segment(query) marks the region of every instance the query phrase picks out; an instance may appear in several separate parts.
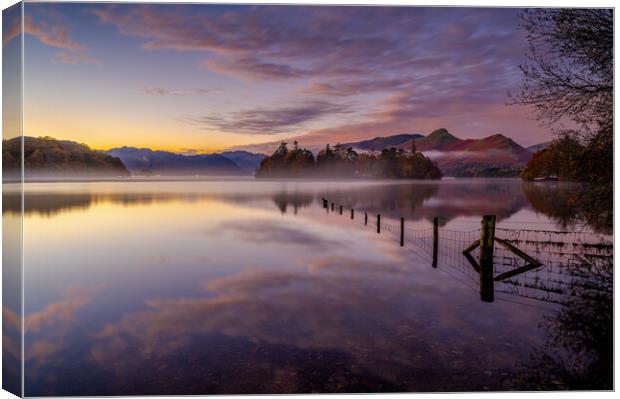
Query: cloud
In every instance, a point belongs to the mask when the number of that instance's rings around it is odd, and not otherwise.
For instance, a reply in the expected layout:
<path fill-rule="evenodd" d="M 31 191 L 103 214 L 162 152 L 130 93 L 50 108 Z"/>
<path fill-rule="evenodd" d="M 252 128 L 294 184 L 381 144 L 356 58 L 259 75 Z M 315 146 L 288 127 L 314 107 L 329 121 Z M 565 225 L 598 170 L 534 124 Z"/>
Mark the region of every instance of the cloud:
<path fill-rule="evenodd" d="M 18 330 L 21 328 L 21 319 L 20 315 L 8 307 L 3 305 L 2 310 L 2 318 L 4 326 L 7 328 Z"/>
<path fill-rule="evenodd" d="M 351 80 L 339 80 L 316 82 L 312 82 L 304 91 L 315 94 L 321 94 L 337 96 L 348 96 L 381 91 L 391 91 L 408 86 L 410 82 L 408 79 L 400 78 L 372 79 L 362 79 Z"/>
<path fill-rule="evenodd" d="M 423 151 L 424 155 L 434 160 L 447 159 L 452 159 L 456 160 L 461 159 L 465 157 L 483 157 L 488 156 L 488 151 L 444 151 L 430 150 L 428 151 Z"/>
<path fill-rule="evenodd" d="M 443 126 L 459 138 L 479 138 L 499 132 L 511 138 L 522 145 L 537 144 L 547 137 L 533 116 L 533 110 L 528 107 L 508 107 L 502 104 L 500 94 L 487 92 L 488 97 L 484 99 L 484 90 L 470 92 L 464 89 L 454 91 L 459 94 L 460 101 L 451 101 L 440 95 L 434 95 L 422 87 L 420 92 L 425 94 L 416 94 L 414 89 L 397 92 L 379 103 L 376 110 L 369 115 L 366 121 L 342 124 L 332 127 L 313 129 L 286 137 L 287 142 L 298 141 L 301 146 L 315 149 L 324 147 L 326 143 L 351 142 L 379 136 L 412 133 L 427 134 Z M 269 154 L 277 147 L 281 140 L 233 147 L 232 148 Z"/>
<path fill-rule="evenodd" d="M 284 7 L 275 6 L 241 7 L 224 13 L 204 12 L 207 8 L 164 6 L 102 6 L 91 11 L 102 23 L 115 25 L 121 34 L 144 38 L 143 48 L 151 50 L 200 51 L 215 55 L 202 63 L 205 68 L 216 71 L 251 78 L 295 78 L 311 76 L 335 75 L 340 76 L 352 73 L 368 73 L 370 69 L 383 67 L 386 62 L 403 61 L 398 58 L 404 43 L 397 37 L 388 37 L 377 30 L 384 30 L 385 17 L 377 18 L 374 9 L 361 7 L 352 8 Z M 398 15 L 391 9 L 389 18 Z"/>
<path fill-rule="evenodd" d="M 195 155 L 199 155 L 205 153 L 205 151 L 200 149 L 190 148 L 183 148 L 179 149 L 179 154 L 184 155 L 189 155 L 187 156 Z"/>
<path fill-rule="evenodd" d="M 81 63 L 92 64 L 101 64 L 100 60 L 86 54 L 87 47 L 69 37 L 68 29 L 62 26 L 53 26 L 44 21 L 36 22 L 32 16 L 27 13 L 24 17 L 23 33 L 34 37 L 44 44 L 56 48 L 64 50 L 55 54 L 54 60 L 68 64 L 77 64 Z M 6 33 L 3 33 L 3 46 L 5 46 L 21 34 L 21 18 L 14 18 L 11 23 L 9 28 Z"/>
<path fill-rule="evenodd" d="M 80 64 L 80 63 L 101 65 L 102 64 L 101 60 L 92 57 L 86 54 L 79 52 L 59 52 L 54 55 L 54 60 L 67 64 Z"/>
<path fill-rule="evenodd" d="M 328 115 L 349 113 L 351 109 L 347 106 L 318 100 L 273 109 L 265 108 L 257 108 L 232 112 L 227 115 L 211 115 L 196 117 L 186 115 L 179 120 L 205 128 L 236 134 L 253 135 L 270 135 L 294 131 L 307 124 Z"/>
<path fill-rule="evenodd" d="M 93 297 L 102 290 L 102 286 L 92 285 L 90 286 L 73 286 L 68 288 L 65 292 L 63 298 L 55 302 L 50 303 L 43 309 L 32 313 L 26 316 L 24 324 L 26 332 L 35 332 L 54 325 L 63 324 L 73 320 L 77 311 L 92 301 Z"/>
<path fill-rule="evenodd" d="M 66 28 L 50 26 L 45 22 L 36 23 L 31 15 L 25 15 L 24 20 L 23 29 L 24 33 L 35 37 L 44 44 L 54 47 L 64 49 L 70 51 L 83 51 L 87 48 L 79 43 L 69 38 Z M 9 29 L 3 35 L 3 45 L 6 45 L 21 34 L 22 31 L 21 18 L 14 18 L 11 23 Z"/>
<path fill-rule="evenodd" d="M 86 46 L 71 39 L 66 28 L 57 26 L 49 26 L 46 22 L 36 23 L 31 15 L 26 15 L 24 21 L 24 33 L 29 34 L 35 37 L 44 44 L 69 51 L 76 52 L 82 52 L 86 50 Z"/>
<path fill-rule="evenodd" d="M 511 133 L 516 140 L 525 134 L 526 141 L 537 142 L 544 131 L 529 119 L 532 109 L 505 106 L 507 90 L 520 85 L 521 76 L 518 66 L 524 59 L 527 43 L 518 29 L 518 9 L 394 7 L 339 7 L 269 6 L 233 7 L 224 10 L 197 6 L 105 5 L 92 10 L 101 22 L 115 26 L 121 34 L 144 39 L 142 46 L 147 50 L 190 51 L 206 55 L 199 65 L 204 69 L 254 81 L 297 83 L 296 96 L 310 94 L 326 102 L 331 97 L 365 96 L 372 93 L 373 99 L 356 102 L 362 107 L 352 111 L 364 112 L 372 110 L 365 122 L 351 123 L 349 117 L 334 121 L 330 129 L 317 129 L 296 123 L 289 125 L 276 114 L 249 115 L 243 111 L 228 116 L 185 117 L 186 121 L 201 126 L 210 125 L 221 130 L 244 134 L 267 134 L 287 132 L 292 125 L 303 130 L 294 129 L 289 139 L 312 144 L 370 138 L 378 135 L 428 131 L 441 126 L 457 131 L 465 137 L 478 137 L 496 132 Z M 272 129 L 262 122 L 276 122 Z"/>
<path fill-rule="evenodd" d="M 240 220 L 224 222 L 215 227 L 214 232 L 232 234 L 238 240 L 254 243 L 274 243 L 282 245 L 291 245 L 308 248 L 314 251 L 322 251 L 331 248 L 343 245 L 343 241 L 324 240 L 320 236 L 310 232 L 300 230 L 296 227 L 283 223 L 270 220 L 259 221 L 261 222 Z"/>
<path fill-rule="evenodd" d="M 22 29 L 21 18 L 19 17 L 14 17 L 9 22 L 7 18 L 4 18 L 3 22 L 4 26 L 3 35 L 3 46 L 5 46 L 21 34 Z"/>
<path fill-rule="evenodd" d="M 210 280 L 202 283 L 209 293 L 185 298 L 147 300 L 148 309 L 127 313 L 120 320 L 110 323 L 95 336 L 92 358 L 107 369 L 113 370 L 115 382 L 135 388 L 137 377 L 146 365 L 164 365 L 168 367 L 151 367 L 150 384 L 169 380 L 169 370 L 182 369 L 178 377 L 185 387 L 193 380 L 192 374 L 202 377 L 200 387 L 204 389 L 204 376 L 216 371 L 207 388 L 213 393 L 281 392 L 277 380 L 292 380 L 287 392 L 300 392 L 307 388 L 300 369 L 321 370 L 337 361 L 336 369 L 329 369 L 329 377 L 318 379 L 316 383 L 329 384 L 328 380 L 350 380 L 357 377 L 350 369 L 371 370 L 366 379 L 382 379 L 403 385 L 401 390 L 461 389 L 469 382 L 479 383 L 481 378 L 476 364 L 493 364 L 495 368 L 512 367 L 514 347 L 532 348 L 539 340 L 538 336 L 520 335 L 507 345 L 504 339 L 489 341 L 484 351 L 471 351 L 471 342 L 479 340 L 480 331 L 488 331 L 490 326 L 500 331 L 534 323 L 542 315 L 529 309 L 508 314 L 500 307 L 495 319 L 502 320 L 502 325 L 493 327 L 493 320 L 481 322 L 474 316 L 485 309 L 475 292 L 440 273 L 417 273 L 411 263 L 371 261 L 350 257 L 320 256 L 314 260 L 302 259 L 305 267 L 277 270 L 265 266 Z M 456 330 L 459 339 L 437 339 Z M 315 366 L 311 361 L 317 356 L 325 362 Z M 325 385 L 311 385 L 318 390 L 331 390 Z M 444 375 L 458 375 L 447 384 Z M 229 367 L 236 364 L 251 364 L 251 367 Z M 330 391 L 345 391 L 347 387 L 341 386 Z M 442 304 L 440 313 L 436 312 L 437 304 Z M 290 365 L 297 373 L 288 373 Z M 249 359 L 254 354 L 266 355 Z M 422 366 L 425 373 L 416 373 Z M 239 380 L 249 385 L 239 386 Z"/>
<path fill-rule="evenodd" d="M 290 65 L 267 62 L 251 57 L 243 57 L 225 61 L 219 60 L 208 60 L 204 61 L 203 66 L 209 70 L 235 76 L 256 79 L 278 79 L 297 78 L 310 75 L 311 71 L 304 70 L 296 68 Z"/>
<path fill-rule="evenodd" d="M 244 75 L 251 78 L 332 77 L 336 79 L 356 77 L 379 77 L 384 81 L 389 80 L 386 75 L 405 72 L 413 77 L 432 73 L 439 66 L 450 65 L 457 69 L 479 61 L 481 56 L 492 58 L 509 56 L 514 59 L 515 48 L 505 45 L 513 40 L 514 30 L 505 28 L 508 21 L 517 26 L 516 11 L 484 9 L 442 9 L 440 20 L 434 8 L 375 7 L 333 7 L 273 6 L 239 7 L 223 12 L 209 12 L 210 8 L 169 6 L 127 5 L 109 5 L 91 10 L 102 23 L 115 25 L 122 34 L 144 38 L 143 48 L 153 50 L 198 51 L 214 55 L 202 63 L 206 68 L 229 74 Z"/>
<path fill-rule="evenodd" d="M 214 90 L 208 89 L 199 88 L 193 89 L 171 89 L 159 87 L 146 87 L 142 90 L 147 94 L 153 96 L 203 96 L 211 93 Z"/>
<path fill-rule="evenodd" d="M 27 336 L 24 351 L 25 359 L 29 361 L 29 372 L 35 372 L 40 367 L 45 367 L 50 356 L 54 355 L 63 350 L 72 342 L 67 336 L 74 330 L 77 319 L 77 312 L 90 303 L 97 294 L 104 288 L 100 285 L 74 285 L 67 288 L 63 293 L 62 298 L 48 304 L 42 309 L 31 313 L 25 316 L 23 333 Z M 19 347 L 15 338 L 16 333 L 21 333 L 21 319 L 19 315 L 3 306 L 3 339 L 10 341 L 5 347 L 17 357 L 22 353 L 14 353 Z"/>

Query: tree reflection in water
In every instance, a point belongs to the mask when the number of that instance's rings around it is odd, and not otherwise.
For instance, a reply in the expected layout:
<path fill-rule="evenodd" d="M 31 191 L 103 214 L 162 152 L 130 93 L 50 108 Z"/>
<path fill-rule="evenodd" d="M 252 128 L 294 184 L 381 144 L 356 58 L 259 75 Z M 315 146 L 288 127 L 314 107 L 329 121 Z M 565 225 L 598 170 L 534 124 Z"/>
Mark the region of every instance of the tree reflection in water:
<path fill-rule="evenodd" d="M 572 229 L 584 225 L 601 234 L 611 234 L 613 227 L 613 194 L 612 189 L 605 187 L 593 187 L 575 183 L 553 183 L 547 182 L 541 183 L 523 182 L 523 192 L 529 202 L 536 211 L 544 214 L 564 229 Z"/>
<path fill-rule="evenodd" d="M 570 267 L 574 278 L 570 295 L 556 315 L 545 318 L 541 326 L 547 334 L 547 342 L 544 348 L 532 355 L 530 361 L 514 374 L 515 389 L 540 390 L 613 390 L 613 259 L 609 257 L 579 257 L 579 261 Z"/>
<path fill-rule="evenodd" d="M 497 215 L 498 224 L 528 206 L 548 217 L 562 230 L 584 225 L 599 233 L 610 234 L 612 229 L 612 192 L 605 188 L 593 189 L 579 184 L 546 182 L 542 183 L 522 182 L 512 179 L 479 180 L 397 183 L 383 182 L 372 184 L 345 182 L 335 185 L 308 182 L 302 185 L 274 190 L 264 181 L 260 186 L 248 181 L 240 190 L 218 191 L 216 185 L 192 186 L 190 191 L 184 182 L 155 182 L 151 185 L 133 186 L 121 182 L 110 192 L 68 190 L 60 184 L 58 190 L 50 190 L 45 186 L 31 185 L 24 195 L 24 212 L 29 215 L 33 214 L 52 217 L 69 210 L 85 210 L 99 203 L 121 204 L 127 207 L 169 201 L 217 200 L 238 205 L 254 205 L 257 201 L 271 200 L 283 214 L 287 211 L 289 206 L 293 206 L 293 213 L 324 197 L 345 207 L 379 213 L 387 217 L 432 221 L 435 216 L 439 216 L 442 225 L 457 217 L 478 216 L 489 214 Z M 21 196 L 18 191 L 7 193 L 3 198 L 3 213 L 18 214 L 21 210 Z M 175 184 L 179 186 L 179 190 L 175 190 Z M 123 187 L 131 189 L 124 192 Z"/>
<path fill-rule="evenodd" d="M 282 214 L 288 213 L 287 212 L 288 207 L 290 204 L 293 208 L 293 213 L 296 214 L 300 208 L 304 208 L 310 206 L 315 196 L 311 193 L 294 191 L 294 192 L 281 191 L 273 195 L 272 199 Z"/>

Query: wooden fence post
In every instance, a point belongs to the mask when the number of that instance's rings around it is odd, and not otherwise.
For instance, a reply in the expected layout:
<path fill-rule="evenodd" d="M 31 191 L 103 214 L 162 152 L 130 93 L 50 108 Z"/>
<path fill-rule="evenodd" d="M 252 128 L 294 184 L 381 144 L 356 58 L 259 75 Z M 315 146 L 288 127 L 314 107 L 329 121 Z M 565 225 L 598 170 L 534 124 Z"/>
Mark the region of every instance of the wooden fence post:
<path fill-rule="evenodd" d="M 351 209 L 350 212 L 350 217 L 353 221 L 354 217 L 354 209 Z"/>
<path fill-rule="evenodd" d="M 367 225 L 368 223 L 368 216 L 367 212 L 364 212 L 364 225 Z"/>
<path fill-rule="evenodd" d="M 480 256 L 479 260 L 480 268 L 480 290 L 481 300 L 487 302 L 494 302 L 494 296 L 493 263 L 493 258 L 495 235 L 495 227 L 496 215 L 484 215 L 482 221 L 481 235 L 480 242 Z"/>
<path fill-rule="evenodd" d="M 400 246 L 403 247 L 404 245 L 404 217 L 401 217 L 400 222 Z"/>
<path fill-rule="evenodd" d="M 439 229 L 439 221 L 438 217 L 434 217 L 433 222 L 433 239 L 432 266 L 433 268 L 437 268 L 438 251 Z"/>
<path fill-rule="evenodd" d="M 381 230 L 381 215 L 379 214 L 377 214 L 377 233 L 379 234 Z"/>

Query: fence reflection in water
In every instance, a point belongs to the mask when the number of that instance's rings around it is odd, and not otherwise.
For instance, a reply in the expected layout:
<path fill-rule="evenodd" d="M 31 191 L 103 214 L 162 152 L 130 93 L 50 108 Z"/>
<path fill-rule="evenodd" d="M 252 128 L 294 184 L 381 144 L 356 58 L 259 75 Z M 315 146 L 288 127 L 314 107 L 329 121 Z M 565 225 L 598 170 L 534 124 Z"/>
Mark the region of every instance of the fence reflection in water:
<path fill-rule="evenodd" d="M 367 211 L 361 210 L 364 216 L 360 224 L 373 226 L 378 233 L 387 232 L 407 250 L 435 267 L 439 265 L 441 269 L 473 289 L 480 290 L 482 300 L 492 303 L 495 293 L 554 303 L 565 303 L 577 292 L 575 285 L 580 283 L 574 273 L 575 268 L 594 259 L 611 259 L 613 255 L 613 243 L 606 237 L 590 232 L 577 232 L 519 229 L 495 227 L 493 221 L 493 235 L 496 242 L 492 249 L 492 265 L 489 270 L 476 265 L 475 259 L 480 259 L 480 245 L 471 245 L 481 241 L 484 219 L 482 228 L 462 231 L 440 228 L 436 217 L 433 227 L 418 229 L 407 228 L 405 219 L 401 218 L 400 225 L 387 222 L 378 215 L 374 218 L 370 217 Z M 329 212 L 327 199 L 323 199 L 323 207 Z M 355 221 L 354 212 L 351 208 L 351 219 Z"/>

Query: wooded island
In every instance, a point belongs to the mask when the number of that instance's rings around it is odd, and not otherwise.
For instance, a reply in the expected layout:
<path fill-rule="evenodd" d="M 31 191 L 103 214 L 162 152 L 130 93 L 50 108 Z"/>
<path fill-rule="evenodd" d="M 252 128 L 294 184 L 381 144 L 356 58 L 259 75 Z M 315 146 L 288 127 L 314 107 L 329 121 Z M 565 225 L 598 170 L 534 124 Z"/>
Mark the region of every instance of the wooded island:
<path fill-rule="evenodd" d="M 289 149 L 286 142 L 282 142 L 274 153 L 262 161 L 256 174 L 256 178 L 284 178 L 299 177 L 308 178 L 312 177 L 325 178 L 364 178 L 387 179 L 440 179 L 443 175 L 435 163 L 416 150 L 414 143 L 410 152 L 392 147 L 384 149 L 380 152 L 357 153 L 353 148 L 338 144 L 332 148 L 329 144 L 315 156 L 310 150 L 300 148 L 295 140 L 293 149 Z"/>

